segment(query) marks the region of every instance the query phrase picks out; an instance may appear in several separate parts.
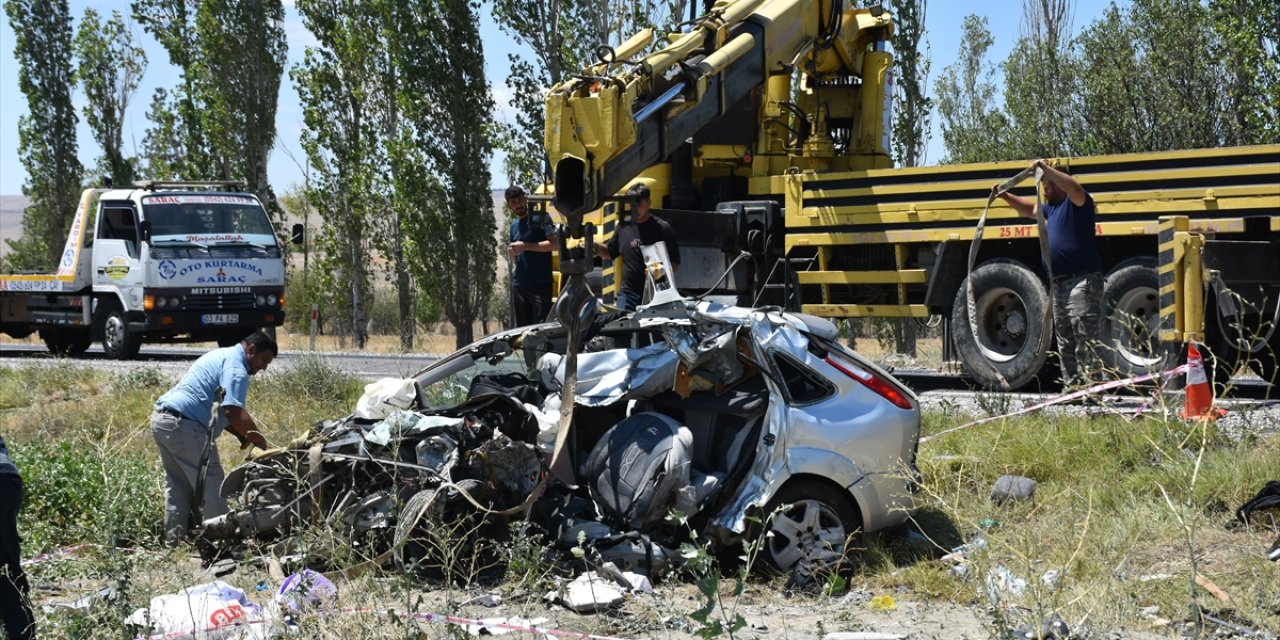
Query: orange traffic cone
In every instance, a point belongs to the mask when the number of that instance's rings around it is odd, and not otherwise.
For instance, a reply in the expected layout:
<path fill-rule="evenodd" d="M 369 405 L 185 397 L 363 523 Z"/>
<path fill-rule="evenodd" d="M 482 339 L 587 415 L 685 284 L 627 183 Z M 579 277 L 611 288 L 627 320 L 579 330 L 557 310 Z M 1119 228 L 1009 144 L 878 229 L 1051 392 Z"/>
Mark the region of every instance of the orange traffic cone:
<path fill-rule="evenodd" d="M 1194 343 L 1188 343 L 1187 365 L 1188 369 L 1186 376 L 1185 399 L 1183 418 L 1193 420 L 1214 420 L 1226 414 L 1225 410 L 1213 408 L 1213 392 L 1206 375 L 1202 358 Z"/>

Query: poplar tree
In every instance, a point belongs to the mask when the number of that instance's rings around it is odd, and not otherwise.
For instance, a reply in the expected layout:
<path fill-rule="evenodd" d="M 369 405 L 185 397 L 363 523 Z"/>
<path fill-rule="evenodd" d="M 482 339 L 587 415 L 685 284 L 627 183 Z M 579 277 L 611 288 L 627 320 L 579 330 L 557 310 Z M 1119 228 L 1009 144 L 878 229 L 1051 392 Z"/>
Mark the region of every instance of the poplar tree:
<path fill-rule="evenodd" d="M 956 163 L 979 162 L 1007 159 L 1010 155 L 1007 146 L 1007 118 L 995 102 L 997 94 L 990 65 L 986 60 L 986 53 L 994 43 L 985 17 L 970 15 L 963 20 L 960 50 L 955 62 L 944 69 L 935 86 L 936 100 L 944 144 L 947 154 L 943 162 Z"/>
<path fill-rule="evenodd" d="M 133 35 L 118 11 L 114 12 L 109 20 L 103 22 L 97 11 L 89 7 L 85 12 L 75 39 L 76 52 L 79 59 L 78 75 L 87 99 L 83 113 L 96 141 L 103 150 L 102 166 L 114 185 L 125 186 L 134 180 L 134 160 L 125 156 L 123 146 L 123 125 L 127 109 L 135 93 L 147 63 L 145 52 L 134 43 Z"/>
<path fill-rule="evenodd" d="M 215 172 L 220 178 L 244 180 L 247 190 L 256 193 L 271 209 L 277 209 L 268 176 L 268 159 L 275 142 L 278 95 L 287 55 L 287 43 L 283 27 L 284 9 L 280 0 L 201 0 L 197 9 L 194 26 L 199 54 L 192 69 L 198 77 L 198 98 L 202 128 L 207 138 Z"/>
<path fill-rule="evenodd" d="M 320 276 L 327 289 L 342 293 L 337 301 L 349 310 L 347 328 L 357 348 L 363 348 L 367 340 L 367 311 L 370 276 L 370 228 L 377 213 L 372 197 L 379 141 L 368 102 L 377 89 L 380 26 L 371 4 L 355 0 L 298 0 L 295 6 L 317 43 L 307 48 L 303 62 L 290 71 L 303 106 L 304 126 L 302 144 L 314 173 L 308 197 L 325 221 L 319 241 L 325 249 Z"/>
<path fill-rule="evenodd" d="M 78 120 L 70 97 L 74 86 L 71 18 L 66 0 L 6 0 L 4 7 L 15 36 L 14 56 L 18 64 L 18 84 L 27 99 L 27 114 L 19 118 L 19 156 L 27 175 L 22 192 L 33 201 L 23 214 L 21 239 L 10 241 L 12 250 L 4 265 L 11 270 L 49 270 L 59 263 L 70 222 L 76 210 L 81 189 L 82 167 L 77 156 L 76 128 Z"/>
<path fill-rule="evenodd" d="M 487 310 L 495 276 L 496 254 L 496 233 L 488 163 L 492 151 L 491 132 L 493 103 L 485 77 L 482 41 L 476 27 L 479 4 L 469 0 L 439 0 L 435 44 L 431 57 L 422 59 L 426 66 L 412 71 L 423 92 L 423 99 L 406 105 L 406 116 L 412 119 L 420 149 L 424 149 L 431 178 L 420 183 L 427 200 L 424 214 L 418 221 L 422 226 L 412 234 L 418 258 L 413 263 L 417 279 L 443 310 L 443 315 L 455 329 L 458 348 L 475 340 L 473 325 Z"/>

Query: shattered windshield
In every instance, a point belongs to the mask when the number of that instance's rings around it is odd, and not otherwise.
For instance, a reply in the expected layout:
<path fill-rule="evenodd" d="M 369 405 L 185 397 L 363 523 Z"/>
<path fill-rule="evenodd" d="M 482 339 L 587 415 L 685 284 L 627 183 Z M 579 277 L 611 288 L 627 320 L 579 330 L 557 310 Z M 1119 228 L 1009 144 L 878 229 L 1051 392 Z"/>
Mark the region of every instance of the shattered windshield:
<path fill-rule="evenodd" d="M 206 244 L 231 243 L 247 243 L 272 246 L 276 244 L 273 229 L 257 199 L 244 195 L 197 194 L 193 195 L 162 195 L 143 197 L 144 217 L 151 222 L 153 242 L 177 241 Z"/>
<path fill-rule="evenodd" d="M 510 347 L 506 342 L 492 341 L 479 344 L 450 358 L 420 375 L 418 379 L 427 408 L 437 409 L 455 406 L 467 400 L 472 394 L 473 386 L 486 379 L 501 379 L 506 385 L 539 383 L 539 361 L 550 349 L 544 344 L 537 348 Z"/>

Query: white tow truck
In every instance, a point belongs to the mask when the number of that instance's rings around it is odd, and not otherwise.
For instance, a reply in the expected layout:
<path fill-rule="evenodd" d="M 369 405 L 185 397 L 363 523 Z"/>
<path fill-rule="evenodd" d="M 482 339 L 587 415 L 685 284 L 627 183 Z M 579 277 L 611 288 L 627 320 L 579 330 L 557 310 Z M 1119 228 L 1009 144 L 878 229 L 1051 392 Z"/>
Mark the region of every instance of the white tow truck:
<path fill-rule="evenodd" d="M 82 195 L 55 274 L 0 274 L 0 331 L 21 339 L 36 331 L 51 352 L 60 355 L 78 355 L 99 339 L 108 357 L 132 359 L 144 342 L 216 341 L 223 346 L 235 343 L 258 328 L 280 326 L 284 320 L 284 251 L 260 202 L 253 194 L 240 192 L 240 182 L 141 181 L 126 189 L 86 189 Z M 294 225 L 294 242 L 301 240 L 301 225 Z"/>

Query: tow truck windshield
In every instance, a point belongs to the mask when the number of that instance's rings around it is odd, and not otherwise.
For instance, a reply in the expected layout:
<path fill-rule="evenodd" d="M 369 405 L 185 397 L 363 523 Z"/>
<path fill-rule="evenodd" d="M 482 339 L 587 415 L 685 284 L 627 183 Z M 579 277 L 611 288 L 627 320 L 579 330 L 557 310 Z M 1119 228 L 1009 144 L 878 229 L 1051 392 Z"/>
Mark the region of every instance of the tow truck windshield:
<path fill-rule="evenodd" d="M 201 246 L 232 244 L 259 247 L 276 245 L 273 229 L 260 204 L 253 198 L 241 195 L 197 194 L 193 195 L 162 195 L 143 197 L 144 217 L 151 222 L 153 243 L 160 244 L 183 242 Z"/>

